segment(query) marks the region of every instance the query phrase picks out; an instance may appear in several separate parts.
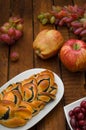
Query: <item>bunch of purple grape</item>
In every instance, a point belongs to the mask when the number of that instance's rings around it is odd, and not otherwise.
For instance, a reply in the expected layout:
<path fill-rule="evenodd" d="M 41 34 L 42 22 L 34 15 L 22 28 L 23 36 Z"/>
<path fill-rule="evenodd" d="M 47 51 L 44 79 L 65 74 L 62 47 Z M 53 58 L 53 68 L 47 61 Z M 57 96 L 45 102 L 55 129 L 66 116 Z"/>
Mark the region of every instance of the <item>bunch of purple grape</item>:
<path fill-rule="evenodd" d="M 86 130 L 86 100 L 83 100 L 80 104 L 80 106 L 76 106 L 74 109 L 69 111 L 70 123 L 73 129 L 74 130 Z"/>
<path fill-rule="evenodd" d="M 48 24 L 46 23 L 55 24 L 57 26 L 61 26 L 65 25 L 71 29 L 74 33 L 74 34 L 78 35 L 82 37 L 82 36 L 86 36 L 86 7 L 83 7 L 83 8 L 76 6 L 78 5 L 72 6 L 73 5 L 69 5 L 67 6 L 62 7 L 60 6 L 53 6 L 51 11 L 49 12 L 44 13 L 40 13 L 38 16 L 39 21 L 44 25 Z"/>
<path fill-rule="evenodd" d="M 15 43 L 15 41 L 19 39 L 23 34 L 23 19 L 21 18 L 16 17 L 13 17 L 9 18 L 9 21 L 3 24 L 0 28 L 0 42 L 3 42 L 8 44 L 9 45 L 13 45 L 11 44 Z"/>

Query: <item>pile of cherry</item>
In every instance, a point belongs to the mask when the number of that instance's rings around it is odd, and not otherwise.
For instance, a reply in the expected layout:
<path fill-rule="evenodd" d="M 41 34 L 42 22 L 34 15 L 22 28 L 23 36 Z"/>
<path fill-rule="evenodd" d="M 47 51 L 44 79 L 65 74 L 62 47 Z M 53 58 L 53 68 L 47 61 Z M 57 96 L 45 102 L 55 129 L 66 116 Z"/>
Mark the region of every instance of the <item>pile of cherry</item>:
<path fill-rule="evenodd" d="M 74 33 L 75 34 L 81 37 L 86 36 L 86 7 L 78 7 L 77 5 L 73 6 L 71 5 L 67 5 L 69 6 L 60 7 L 62 6 L 52 6 L 52 10 L 48 12 L 43 13 L 43 12 L 38 15 L 38 18 L 40 22 L 44 25 L 48 23 L 53 24 L 55 24 L 57 26 L 61 26 L 65 25 L 71 29 Z"/>
<path fill-rule="evenodd" d="M 86 130 L 86 100 L 84 101 L 82 101 L 79 106 L 77 106 L 72 110 L 69 111 L 70 123 L 73 129 L 76 130 Z"/>
<path fill-rule="evenodd" d="M 23 19 L 21 18 L 16 17 L 12 17 L 10 18 L 9 18 L 8 22 L 5 22 L 0 28 L 0 41 L 8 44 L 9 45 L 13 45 L 11 44 L 15 43 L 15 41 L 19 39 L 23 34 Z"/>

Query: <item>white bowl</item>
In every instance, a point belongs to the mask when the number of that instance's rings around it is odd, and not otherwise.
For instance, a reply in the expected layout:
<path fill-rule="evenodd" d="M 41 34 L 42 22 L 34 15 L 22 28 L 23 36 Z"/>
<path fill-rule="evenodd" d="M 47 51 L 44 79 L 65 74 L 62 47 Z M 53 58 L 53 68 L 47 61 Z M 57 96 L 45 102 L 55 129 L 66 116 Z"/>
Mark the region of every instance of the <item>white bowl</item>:
<path fill-rule="evenodd" d="M 71 127 L 69 114 L 68 114 L 70 110 L 74 109 L 76 106 L 80 106 L 81 101 L 86 100 L 86 97 L 85 97 L 83 98 L 82 98 L 76 101 L 65 106 L 64 105 L 64 110 L 66 118 L 66 119 L 71 130 L 73 130 L 73 128 Z"/>

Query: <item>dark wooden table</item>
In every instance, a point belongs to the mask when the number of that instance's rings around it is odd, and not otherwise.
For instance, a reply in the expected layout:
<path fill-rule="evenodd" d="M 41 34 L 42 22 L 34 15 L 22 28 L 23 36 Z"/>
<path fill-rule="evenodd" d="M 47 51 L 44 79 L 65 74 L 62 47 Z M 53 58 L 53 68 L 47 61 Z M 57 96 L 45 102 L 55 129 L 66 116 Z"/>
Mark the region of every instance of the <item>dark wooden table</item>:
<path fill-rule="evenodd" d="M 32 48 L 33 41 L 37 34 L 42 30 L 46 28 L 56 28 L 53 26 L 48 25 L 46 26 L 42 26 L 37 19 L 37 15 L 41 12 L 45 12 L 51 10 L 52 5 L 58 5 L 62 6 L 70 4 L 72 5 L 77 4 L 82 7 L 86 2 L 86 0 L 0 0 L 0 26 L 5 22 L 7 21 L 10 16 L 19 16 L 23 18 L 24 20 L 24 36 L 12 46 L 8 46 L 4 44 L 0 43 L 0 86 L 1 86 L 9 80 L 18 74 L 26 70 L 33 68 L 44 68 L 49 69 L 53 71 L 60 76 L 63 81 L 65 90 L 64 95 L 62 99 L 58 105 L 43 119 L 37 124 L 29 130 L 69 130 L 69 128 L 65 118 L 63 109 L 64 105 L 66 105 L 72 102 L 85 96 L 86 96 L 86 73 L 82 72 L 72 73 L 67 70 L 60 61 L 58 55 L 54 56 L 54 57 L 47 60 L 43 60 L 38 57 L 34 54 L 33 47 Z M 65 41 L 69 39 L 70 38 L 74 38 L 75 36 L 74 34 L 69 31 L 66 27 L 62 27 L 57 29 L 63 34 Z M 10 57 L 9 56 L 12 51 L 16 51 L 19 53 L 20 57 L 19 56 L 19 61 L 14 63 L 10 61 Z"/>

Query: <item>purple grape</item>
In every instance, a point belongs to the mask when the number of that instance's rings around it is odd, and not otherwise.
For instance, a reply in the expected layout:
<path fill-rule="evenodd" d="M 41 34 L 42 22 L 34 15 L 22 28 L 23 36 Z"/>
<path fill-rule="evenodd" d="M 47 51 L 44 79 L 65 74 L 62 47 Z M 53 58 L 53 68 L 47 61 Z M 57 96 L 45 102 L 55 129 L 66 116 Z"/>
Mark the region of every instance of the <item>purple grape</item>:
<path fill-rule="evenodd" d="M 83 21 L 83 26 L 86 30 L 86 21 L 84 23 Z"/>
<path fill-rule="evenodd" d="M 15 30 L 15 40 L 17 40 L 22 36 L 22 32 L 18 30 Z"/>
<path fill-rule="evenodd" d="M 9 28 L 8 33 L 9 36 L 15 38 L 15 29 L 13 28 Z"/>
<path fill-rule="evenodd" d="M 74 19 L 72 17 L 68 17 L 65 21 L 67 23 L 69 23 L 73 21 Z"/>
<path fill-rule="evenodd" d="M 75 130 L 82 130 L 80 128 L 76 128 Z"/>
<path fill-rule="evenodd" d="M 69 116 L 72 117 L 74 114 L 73 110 L 70 110 L 69 112 Z"/>
<path fill-rule="evenodd" d="M 81 111 L 85 116 L 86 112 L 85 108 L 81 107 Z"/>
<path fill-rule="evenodd" d="M 1 41 L 3 42 L 10 43 L 11 38 L 10 37 L 8 34 L 2 34 L 0 37 Z"/>
<path fill-rule="evenodd" d="M 17 17 L 13 17 L 9 18 L 9 21 L 4 23 L 1 27 L 0 30 L 0 41 L 8 44 L 9 45 L 14 43 L 15 41 L 16 40 L 17 40 L 22 36 L 23 32 L 23 22 L 21 18 Z"/>
<path fill-rule="evenodd" d="M 82 130 L 80 128 L 76 128 L 75 130 Z"/>
<path fill-rule="evenodd" d="M 80 104 L 81 108 L 85 108 L 86 110 L 86 100 L 82 101 Z"/>
<path fill-rule="evenodd" d="M 55 24 L 57 26 L 59 22 L 59 19 L 56 19 Z"/>
<path fill-rule="evenodd" d="M 85 29 L 81 31 L 80 36 L 86 36 L 86 29 Z"/>
<path fill-rule="evenodd" d="M 74 108 L 73 111 L 75 114 L 82 112 L 81 111 L 81 110 L 80 106 L 78 106 Z"/>
<path fill-rule="evenodd" d="M 68 17 L 63 17 L 62 19 L 65 23 L 68 19 Z"/>
<path fill-rule="evenodd" d="M 79 28 L 77 27 L 82 27 L 83 24 L 79 22 L 75 21 L 73 21 L 72 23 L 71 21 L 71 26 L 75 27 Z"/>
<path fill-rule="evenodd" d="M 84 115 L 81 111 L 79 114 L 78 112 L 77 119 L 80 120 L 84 119 Z"/>
<path fill-rule="evenodd" d="M 11 61 L 15 61 L 14 62 L 18 60 L 19 60 L 19 53 L 17 52 L 12 52 L 10 55 L 10 57 Z"/>
<path fill-rule="evenodd" d="M 74 128 L 76 128 L 77 127 L 76 120 L 75 118 L 71 118 L 70 121 L 71 126 Z"/>
<path fill-rule="evenodd" d="M 77 123 L 79 123 L 79 126 L 84 126 L 85 124 L 85 120 L 81 120 Z"/>
<path fill-rule="evenodd" d="M 1 35 L 0 36 L 0 41 L 1 41 L 8 44 L 9 45 L 15 42 L 14 41 L 8 34 L 3 34 Z"/>
<path fill-rule="evenodd" d="M 86 125 L 82 127 L 82 130 L 86 130 Z"/>
<path fill-rule="evenodd" d="M 61 26 L 65 25 L 63 24 L 65 23 L 63 18 L 59 21 L 58 25 Z"/>
<path fill-rule="evenodd" d="M 74 32 L 74 34 L 78 35 L 82 32 L 83 28 L 84 27 L 79 27 L 81 28 L 77 28 Z"/>

